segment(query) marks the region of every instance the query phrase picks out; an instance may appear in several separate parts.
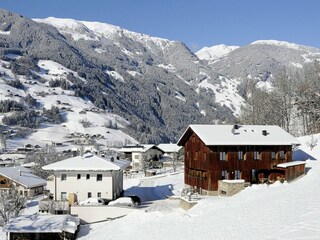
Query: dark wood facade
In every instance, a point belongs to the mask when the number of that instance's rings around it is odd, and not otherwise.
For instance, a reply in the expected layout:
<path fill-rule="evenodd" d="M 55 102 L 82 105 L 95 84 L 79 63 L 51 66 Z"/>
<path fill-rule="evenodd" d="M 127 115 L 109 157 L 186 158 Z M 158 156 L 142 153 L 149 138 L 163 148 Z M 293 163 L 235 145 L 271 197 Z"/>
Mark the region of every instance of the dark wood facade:
<path fill-rule="evenodd" d="M 277 164 L 284 163 L 292 161 L 292 145 L 274 146 L 241 146 L 208 146 L 189 128 L 180 141 L 184 147 L 185 155 L 185 184 L 190 186 L 209 191 L 218 191 L 218 180 L 227 179 L 243 179 L 247 182 L 255 183 L 281 177 L 285 178 L 285 169 L 276 168 Z"/>

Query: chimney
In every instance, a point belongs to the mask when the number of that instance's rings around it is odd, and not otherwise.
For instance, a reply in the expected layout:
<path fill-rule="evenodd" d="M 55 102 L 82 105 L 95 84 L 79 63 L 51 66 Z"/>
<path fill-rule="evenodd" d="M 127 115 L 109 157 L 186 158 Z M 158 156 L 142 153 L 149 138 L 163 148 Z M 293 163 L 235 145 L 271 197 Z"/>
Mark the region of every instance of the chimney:
<path fill-rule="evenodd" d="M 262 135 L 267 136 L 268 135 L 267 130 L 262 130 Z"/>

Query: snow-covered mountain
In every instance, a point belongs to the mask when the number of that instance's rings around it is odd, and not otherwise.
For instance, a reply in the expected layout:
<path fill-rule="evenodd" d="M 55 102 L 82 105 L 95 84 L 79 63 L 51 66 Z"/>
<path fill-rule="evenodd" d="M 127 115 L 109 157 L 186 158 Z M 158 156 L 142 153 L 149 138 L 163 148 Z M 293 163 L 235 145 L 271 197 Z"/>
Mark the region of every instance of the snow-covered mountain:
<path fill-rule="evenodd" d="M 213 62 L 219 59 L 220 58 L 227 56 L 229 53 L 238 48 L 240 47 L 238 46 L 227 46 L 223 44 L 219 44 L 211 47 L 205 47 L 201 49 L 195 53 L 198 57 L 198 58 L 202 60 L 206 60 L 210 62 Z"/>
<path fill-rule="evenodd" d="M 258 41 L 242 47 L 220 45 L 201 50 L 194 54 L 181 42 L 158 38 L 130 31 L 119 27 L 104 23 L 81 21 L 70 19 L 49 18 L 32 20 L 0 9 L 0 57 L 12 72 L 14 78 L 35 81 L 41 72 L 41 61 L 49 61 L 59 65 L 61 69 L 69 69 L 67 76 L 69 91 L 73 91 L 75 96 L 90 102 L 96 107 L 121 117 L 128 122 L 125 132 L 143 142 L 164 142 L 177 140 L 188 124 L 199 123 L 234 122 L 240 114 L 240 108 L 247 101 L 243 89 L 248 78 L 254 80 L 259 86 L 271 84 L 272 77 L 280 69 L 289 67 L 300 71 L 305 63 L 309 63 L 320 57 L 319 49 L 278 41 Z M 57 86 L 65 84 L 55 78 Z M 3 83 L 8 85 L 9 80 L 2 77 Z"/>

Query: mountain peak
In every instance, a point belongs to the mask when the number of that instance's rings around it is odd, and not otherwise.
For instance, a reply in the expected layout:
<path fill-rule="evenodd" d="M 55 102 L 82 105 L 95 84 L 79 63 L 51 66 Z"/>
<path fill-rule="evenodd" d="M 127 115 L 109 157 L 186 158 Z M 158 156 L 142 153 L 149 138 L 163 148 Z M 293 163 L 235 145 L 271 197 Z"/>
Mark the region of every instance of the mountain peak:
<path fill-rule="evenodd" d="M 151 42 L 159 47 L 163 49 L 165 47 L 175 42 L 167 39 L 162 38 L 154 37 L 148 35 L 127 30 L 120 27 L 105 23 L 98 22 L 84 21 L 74 20 L 76 19 L 62 18 L 49 17 L 44 19 L 33 19 L 34 21 L 39 22 L 45 23 L 53 26 L 57 28 L 61 33 L 66 34 L 70 34 L 72 38 L 76 41 L 81 40 L 79 39 L 97 41 L 101 38 L 113 39 L 124 36 L 128 37 L 134 40 L 142 43 Z"/>
<path fill-rule="evenodd" d="M 223 44 L 219 44 L 211 47 L 205 47 L 199 50 L 196 54 L 197 55 L 199 59 L 203 60 L 214 61 L 229 54 L 229 53 L 238 48 L 238 46 L 228 46 Z"/>
<path fill-rule="evenodd" d="M 290 48 L 296 50 L 300 50 L 304 48 L 302 47 L 304 46 L 293 43 L 290 43 L 285 41 L 273 40 L 258 40 L 251 43 L 249 44 L 252 45 L 271 45 L 283 47 Z"/>

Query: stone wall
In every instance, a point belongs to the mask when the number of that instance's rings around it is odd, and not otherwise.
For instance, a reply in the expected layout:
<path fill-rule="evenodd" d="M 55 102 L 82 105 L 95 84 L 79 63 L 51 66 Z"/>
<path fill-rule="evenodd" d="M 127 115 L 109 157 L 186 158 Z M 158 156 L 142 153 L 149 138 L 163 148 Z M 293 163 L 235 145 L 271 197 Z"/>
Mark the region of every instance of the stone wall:
<path fill-rule="evenodd" d="M 221 180 L 219 181 L 218 182 L 218 189 L 219 195 L 224 196 L 231 196 L 239 192 L 244 189 L 245 185 L 245 181 L 243 180 Z"/>

